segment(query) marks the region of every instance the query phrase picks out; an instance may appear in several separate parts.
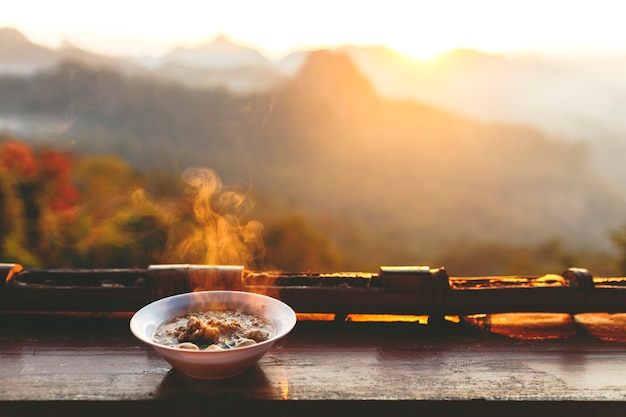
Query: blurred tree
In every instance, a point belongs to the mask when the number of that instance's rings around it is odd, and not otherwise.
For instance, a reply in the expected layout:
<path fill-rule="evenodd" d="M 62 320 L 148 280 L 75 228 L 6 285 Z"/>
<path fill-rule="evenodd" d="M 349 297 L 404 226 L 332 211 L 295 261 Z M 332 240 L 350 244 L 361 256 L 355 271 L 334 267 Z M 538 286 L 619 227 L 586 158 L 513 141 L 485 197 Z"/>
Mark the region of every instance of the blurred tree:
<path fill-rule="evenodd" d="M 83 156 L 77 160 L 72 173 L 73 180 L 77 187 L 80 194 L 81 205 L 87 206 L 88 210 L 97 213 L 105 210 L 111 202 L 120 197 L 126 196 L 135 188 L 143 186 L 143 180 L 138 170 L 134 169 L 122 158 L 110 155 L 99 155 L 95 156 Z"/>
<path fill-rule="evenodd" d="M 533 246 L 520 246 L 508 245 L 496 242 L 484 242 L 462 241 L 442 252 L 439 259 L 439 264 L 445 266 L 447 270 L 456 275 L 538 275 L 548 273 L 560 273 L 568 267 L 588 265 L 576 265 L 574 261 L 576 257 L 572 252 L 566 250 L 558 239 L 552 239 Z"/>
<path fill-rule="evenodd" d="M 287 271 L 301 271 L 312 270 L 322 272 L 337 271 L 341 264 L 342 255 L 329 238 L 314 228 L 303 214 L 295 213 L 268 227 L 265 236 L 265 242 L 267 250 L 266 266 L 271 269 L 277 269 Z"/>
<path fill-rule="evenodd" d="M 622 276 L 626 276 L 626 224 L 623 224 L 621 227 L 610 232 L 610 236 L 611 240 L 617 249 L 619 253 L 619 271 Z"/>
<path fill-rule="evenodd" d="M 91 219 L 89 231 L 76 245 L 77 256 L 76 263 L 86 267 L 108 268 L 123 267 L 146 267 L 161 258 L 171 230 L 178 220 L 178 214 L 175 207 L 157 204 L 149 200 L 143 190 L 138 188 L 125 197 L 119 197 L 113 200 L 107 209 L 107 216 Z"/>
<path fill-rule="evenodd" d="M 27 265 L 32 265 L 37 264 L 37 258 L 25 248 L 24 219 L 24 209 L 22 201 L 19 197 L 15 185 L 15 178 L 3 167 L 0 171 L 0 254 L 3 262 L 15 262 Z"/>
<path fill-rule="evenodd" d="M 44 148 L 38 150 L 12 137 L 3 137 L 0 143 L 0 207 L 3 217 L 1 228 L 2 236 L 2 255 L 6 261 L 19 262 L 27 265 L 44 264 L 54 259 L 54 246 L 50 241 L 50 236 L 59 232 L 59 228 L 72 217 L 73 209 L 78 199 L 77 191 L 70 182 L 70 174 L 72 167 L 72 160 L 70 156 L 54 149 Z"/>

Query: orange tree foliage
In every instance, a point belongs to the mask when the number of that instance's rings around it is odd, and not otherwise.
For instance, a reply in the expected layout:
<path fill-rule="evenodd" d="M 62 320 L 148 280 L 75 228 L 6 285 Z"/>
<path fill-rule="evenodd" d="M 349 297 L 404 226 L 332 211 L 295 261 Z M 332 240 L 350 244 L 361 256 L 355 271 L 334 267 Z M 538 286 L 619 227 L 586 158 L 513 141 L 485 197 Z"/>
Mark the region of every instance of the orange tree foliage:
<path fill-rule="evenodd" d="M 5 138 L 0 145 L 0 262 L 14 262 L 27 266 L 85 268 L 144 267 L 153 263 L 249 263 L 239 255 L 251 251 L 252 262 L 262 251 L 262 245 L 259 241 L 262 227 L 253 221 L 239 225 L 238 213 L 245 197 L 229 190 L 222 190 L 220 179 L 209 170 L 195 170 L 194 173 L 210 173 L 186 178 L 190 193 L 187 198 L 168 198 L 161 201 L 152 201 L 142 187 L 146 178 L 120 158 L 106 156 L 73 158 L 67 154 L 51 148 L 38 148 L 11 138 Z M 207 209 L 199 214 L 198 206 Z"/>
<path fill-rule="evenodd" d="M 217 176 L 207 183 L 197 182 L 197 177 L 187 175 L 187 186 L 194 185 L 184 193 L 184 179 L 137 171 L 121 158 L 108 155 L 74 157 L 61 151 L 46 147 L 37 148 L 9 137 L 0 137 L 0 262 L 13 262 L 36 267 L 101 268 L 144 267 L 156 263 L 244 263 L 248 266 L 293 271 L 336 271 L 345 267 L 349 254 L 329 237 L 327 232 L 313 224 L 308 213 L 269 205 L 265 212 L 266 228 L 257 222 L 242 221 L 248 217 L 247 194 L 221 188 Z M 531 248 L 468 240 L 416 260 L 393 244 L 394 238 L 378 236 L 377 256 L 359 253 L 360 261 L 375 262 L 379 256 L 399 264 L 423 264 L 444 266 L 455 274 L 503 274 L 559 272 L 565 267 L 583 265 L 599 275 L 612 276 L 615 259 L 590 253 L 572 253 L 555 240 Z M 621 261 L 619 273 L 626 271 L 626 226 L 612 232 L 611 237 Z M 244 259 L 216 255 L 216 243 L 234 239 L 240 255 L 244 246 L 251 255 Z M 369 235 L 348 230 L 349 240 L 344 247 L 359 239 L 367 240 Z M 154 200 L 144 190 L 146 183 L 159 198 Z M 210 208 L 199 215 L 198 207 Z M 259 241 L 262 232 L 264 242 Z M 177 194 L 174 198 L 165 195 Z"/>
<path fill-rule="evenodd" d="M 0 245 L 2 260 L 6 262 L 17 262 L 28 265 L 38 265 L 45 264 L 55 256 L 50 237 L 71 224 L 75 214 L 73 209 L 78 201 L 78 192 L 69 180 L 73 162 L 70 156 L 60 151 L 49 148 L 35 149 L 30 145 L 11 138 L 6 138 L 0 144 Z"/>
<path fill-rule="evenodd" d="M 9 137 L 0 138 L 0 261 L 47 268 L 66 267 L 98 268 L 144 266 L 151 263 L 164 246 L 167 235 L 165 230 L 172 222 L 166 211 L 158 206 L 151 207 L 133 191 L 141 185 L 141 177 L 124 160 L 112 157 L 73 157 L 69 154 L 49 147 L 38 148 Z"/>

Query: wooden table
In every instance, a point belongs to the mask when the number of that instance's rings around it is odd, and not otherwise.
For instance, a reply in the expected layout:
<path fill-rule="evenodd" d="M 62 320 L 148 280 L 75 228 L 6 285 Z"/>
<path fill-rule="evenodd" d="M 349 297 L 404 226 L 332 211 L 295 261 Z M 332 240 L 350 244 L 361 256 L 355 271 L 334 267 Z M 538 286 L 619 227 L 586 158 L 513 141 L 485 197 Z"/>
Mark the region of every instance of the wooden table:
<path fill-rule="evenodd" d="M 221 381 L 200 381 L 191 379 L 175 371 L 150 348 L 137 341 L 130 333 L 127 318 L 98 318 L 43 316 L 0 315 L 0 416 L 106 416 L 126 415 L 175 416 L 298 415 L 408 415 L 533 415 L 626 415 L 626 343 L 601 341 L 583 335 L 561 340 L 518 340 L 457 325 L 439 327 L 408 323 L 348 323 L 300 321 L 289 335 L 275 345 L 256 367 L 237 377 Z"/>

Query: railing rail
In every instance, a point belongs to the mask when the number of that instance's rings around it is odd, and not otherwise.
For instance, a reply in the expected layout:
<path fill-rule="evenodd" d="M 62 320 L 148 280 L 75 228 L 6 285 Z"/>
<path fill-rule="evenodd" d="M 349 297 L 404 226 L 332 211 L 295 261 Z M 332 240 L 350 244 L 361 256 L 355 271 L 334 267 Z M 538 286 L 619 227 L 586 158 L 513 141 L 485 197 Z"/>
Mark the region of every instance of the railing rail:
<path fill-rule="evenodd" d="M 18 264 L 0 264 L 0 311 L 89 312 L 133 312 L 150 302 L 167 296 L 190 291 L 224 289 L 263 293 L 285 301 L 298 313 L 364 314 L 463 315 L 511 312 L 556 312 L 573 314 L 587 312 L 626 312 L 626 277 L 594 277 L 584 268 L 568 268 L 560 274 L 530 276 L 450 277 L 445 269 L 422 266 L 384 266 L 376 273 L 347 272 L 327 273 L 295 273 L 246 271 L 242 266 L 208 265 L 155 265 L 142 269 L 26 269 Z"/>

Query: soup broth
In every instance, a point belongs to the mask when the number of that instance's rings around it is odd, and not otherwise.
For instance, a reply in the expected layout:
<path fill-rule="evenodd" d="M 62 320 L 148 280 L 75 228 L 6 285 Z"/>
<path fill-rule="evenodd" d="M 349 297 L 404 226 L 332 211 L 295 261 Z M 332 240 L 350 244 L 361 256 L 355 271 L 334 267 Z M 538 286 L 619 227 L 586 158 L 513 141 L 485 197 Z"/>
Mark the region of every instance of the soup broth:
<path fill-rule="evenodd" d="M 225 311 L 205 311 L 188 313 L 169 320 L 158 326 L 153 337 L 154 341 L 164 345 L 194 350 L 220 350 L 236 348 L 255 344 L 269 339 L 274 336 L 275 330 L 272 324 L 266 319 L 254 314 L 237 311 L 223 310 Z"/>

